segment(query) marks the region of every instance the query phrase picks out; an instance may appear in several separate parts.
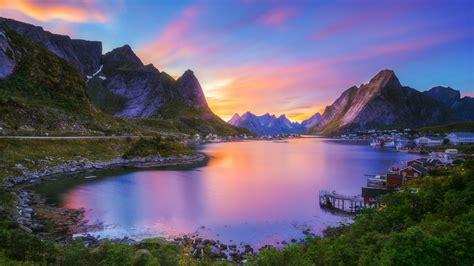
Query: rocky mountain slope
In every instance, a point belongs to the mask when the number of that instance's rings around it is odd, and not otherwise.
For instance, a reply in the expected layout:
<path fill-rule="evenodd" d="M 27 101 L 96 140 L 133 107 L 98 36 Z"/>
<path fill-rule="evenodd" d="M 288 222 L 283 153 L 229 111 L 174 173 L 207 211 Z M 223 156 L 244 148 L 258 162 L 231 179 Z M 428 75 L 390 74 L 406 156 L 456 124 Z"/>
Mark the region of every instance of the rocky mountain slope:
<path fill-rule="evenodd" d="M 304 128 L 308 129 L 316 125 L 320 121 L 322 117 L 320 113 L 318 113 L 320 112 L 316 113 L 309 118 L 303 121 L 301 124 Z"/>
<path fill-rule="evenodd" d="M 227 122 L 232 125 L 241 127 L 246 128 L 251 131 L 258 135 L 270 135 L 281 134 L 304 133 L 306 128 L 297 122 L 292 122 L 284 115 L 277 117 L 274 115 L 266 114 L 259 116 L 255 115 L 250 112 L 246 112 L 241 116 L 237 113 Z"/>
<path fill-rule="evenodd" d="M 151 64 L 145 66 L 129 46 L 125 45 L 109 52 L 103 56 L 101 68 L 88 80 L 88 91 L 94 104 L 105 112 L 119 117 L 135 119 L 145 118 L 167 127 L 171 126 L 189 133 L 193 131 L 226 134 L 249 133 L 229 125 L 213 113 L 209 107 L 199 82 L 192 70 L 187 70 L 181 77 L 176 80 L 166 73 L 160 71 Z"/>
<path fill-rule="evenodd" d="M 229 125 L 213 113 L 208 106 L 200 84 L 192 71 L 188 70 L 179 79 L 175 80 L 165 72 L 161 72 L 152 65 L 144 65 L 128 45 L 116 49 L 102 56 L 102 44 L 98 42 L 71 39 L 67 36 L 53 34 L 44 30 L 40 27 L 0 17 L 0 78 L 4 88 L 4 97 L 15 93 L 8 87 L 21 73 L 23 83 L 32 88 L 22 92 L 22 97 L 32 102 L 37 101 L 37 91 L 42 91 L 49 96 L 48 104 L 54 104 L 53 99 L 58 97 L 56 90 L 71 84 L 73 79 L 82 100 L 77 102 L 71 97 L 66 100 L 62 99 L 56 102 L 64 102 L 64 109 L 73 106 L 80 106 L 82 111 L 88 110 L 105 117 L 104 112 L 125 119 L 127 123 L 158 130 L 163 129 L 192 133 L 216 133 L 224 135 L 249 132 Z M 19 72 L 21 66 L 28 66 L 27 60 L 36 73 Z M 52 81 L 62 80 L 60 85 L 55 83 L 56 87 L 45 86 Z M 28 52 L 22 52 L 24 42 L 28 44 Z M 46 65 L 49 61 L 59 62 L 58 65 Z M 14 35 L 19 42 L 10 42 Z M 19 126 L 11 124 L 9 128 Z M 74 89 L 69 92 L 74 96 Z M 43 90 L 34 89 L 41 86 Z M 4 107 L 6 113 L 10 108 Z M 54 69 L 57 73 L 49 73 Z M 33 78 L 39 78 L 34 83 Z M 102 112 L 96 110 L 96 105 Z M 110 120 L 121 121 L 116 119 L 110 118 Z M 63 74 L 68 71 L 67 77 Z"/>
<path fill-rule="evenodd" d="M 91 41 L 72 39 L 69 36 L 54 34 L 44 30 L 40 27 L 10 19 L 0 17 L 0 25 L 15 31 L 24 37 L 34 42 L 40 43 L 49 50 L 56 55 L 72 64 L 81 74 L 83 76 L 93 74 L 99 67 L 102 54 L 102 43 L 97 41 Z"/>
<path fill-rule="evenodd" d="M 7 131 L 53 131 L 92 132 L 96 131 L 105 132 L 125 130 L 129 130 L 128 125 L 122 121 L 104 114 L 96 109 L 91 103 L 86 92 L 86 83 L 76 68 L 38 43 L 31 41 L 0 23 L 0 75 L 0 133 Z"/>
<path fill-rule="evenodd" d="M 365 129 L 389 127 L 418 127 L 431 125 L 451 123 L 460 120 L 459 116 L 446 105 L 438 101 L 426 94 L 411 88 L 402 86 L 395 74 L 392 70 L 383 70 L 373 77 L 368 84 L 364 84 L 359 87 L 354 86 L 344 91 L 340 97 L 331 105 L 326 108 L 319 122 L 308 130 L 312 133 L 327 134 L 332 134 L 338 132 L 351 131 Z"/>
<path fill-rule="evenodd" d="M 429 90 L 424 92 L 432 97 L 437 100 L 447 105 L 460 116 L 463 120 L 470 121 L 474 120 L 474 98 L 466 96 L 461 98 L 460 91 L 453 89 L 449 87 L 438 86 L 432 88 Z"/>

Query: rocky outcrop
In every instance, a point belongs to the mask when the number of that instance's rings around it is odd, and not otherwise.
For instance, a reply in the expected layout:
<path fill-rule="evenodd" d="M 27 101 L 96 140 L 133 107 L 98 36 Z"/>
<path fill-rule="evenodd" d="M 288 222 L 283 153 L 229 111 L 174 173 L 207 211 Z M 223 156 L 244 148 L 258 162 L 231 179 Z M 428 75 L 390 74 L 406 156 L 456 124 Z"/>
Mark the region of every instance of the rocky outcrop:
<path fill-rule="evenodd" d="M 451 123 L 459 120 L 459 117 L 447 106 L 434 99 L 430 96 L 408 87 L 402 86 L 395 74 L 392 70 L 383 70 L 373 77 L 368 84 L 364 84 L 359 87 L 354 86 L 345 91 L 331 106 L 326 107 L 320 122 L 310 129 L 311 133 L 331 134 L 336 132 L 388 127 L 419 127 L 440 124 Z"/>
<path fill-rule="evenodd" d="M 191 70 L 187 70 L 177 81 L 177 89 L 180 96 L 182 98 L 185 105 L 195 109 L 207 110 L 209 109 L 202 89 L 199 82 Z"/>
<path fill-rule="evenodd" d="M 474 120 L 474 98 L 466 96 L 465 96 L 451 105 L 451 107 L 463 120 L 472 121 Z"/>
<path fill-rule="evenodd" d="M 151 65 L 145 66 L 133 52 L 130 46 L 126 45 L 122 47 L 114 49 L 103 56 L 103 67 L 93 80 L 88 83 L 89 93 L 94 103 L 103 110 L 117 116 L 124 117 L 149 117 L 155 115 L 158 108 L 163 105 L 166 97 L 164 88 L 160 79 L 160 72 Z"/>
<path fill-rule="evenodd" d="M 456 102 L 460 100 L 461 96 L 460 91 L 452 89 L 451 87 L 436 86 L 427 91 L 423 92 L 429 95 L 435 99 L 448 105 L 449 106 L 453 105 Z"/>
<path fill-rule="evenodd" d="M 438 86 L 432 88 L 424 93 L 443 103 L 447 105 L 459 115 L 463 120 L 467 120 L 469 121 L 474 120 L 474 98 L 466 96 L 462 98 L 461 97 L 460 91 L 453 89 L 449 87 Z"/>
<path fill-rule="evenodd" d="M 274 115 L 266 114 L 259 116 L 257 116 L 249 112 L 245 112 L 241 117 L 239 114 L 236 114 L 227 122 L 232 125 L 241 127 L 246 128 L 254 133 L 258 135 L 264 135 L 287 134 L 297 134 L 304 133 L 305 129 L 302 125 L 297 122 L 292 122 L 284 115 L 277 117 Z"/>
<path fill-rule="evenodd" d="M 25 37 L 35 42 L 41 43 L 45 47 L 56 55 L 64 59 L 76 67 L 82 76 L 90 75 L 95 72 L 96 72 L 99 67 L 102 54 L 102 43 L 97 41 L 91 41 L 72 39 L 68 36 L 51 33 L 40 27 L 10 19 L 0 17 L 0 28 L 13 30 Z"/>
<path fill-rule="evenodd" d="M 7 77 L 12 74 L 13 71 L 16 65 L 16 61 L 13 49 L 10 45 L 10 42 L 4 31 L 0 29 L 0 79 L 6 78 Z"/>
<path fill-rule="evenodd" d="M 104 55 L 102 61 L 103 67 L 88 83 L 89 91 L 94 103 L 103 110 L 117 116 L 130 118 L 145 117 L 158 117 L 173 118 L 178 115 L 180 109 L 194 110 L 199 112 L 212 114 L 208 106 L 202 89 L 197 79 L 191 70 L 187 70 L 181 77 L 176 80 L 166 73 L 161 72 L 152 65 L 144 65 L 127 44 Z"/>

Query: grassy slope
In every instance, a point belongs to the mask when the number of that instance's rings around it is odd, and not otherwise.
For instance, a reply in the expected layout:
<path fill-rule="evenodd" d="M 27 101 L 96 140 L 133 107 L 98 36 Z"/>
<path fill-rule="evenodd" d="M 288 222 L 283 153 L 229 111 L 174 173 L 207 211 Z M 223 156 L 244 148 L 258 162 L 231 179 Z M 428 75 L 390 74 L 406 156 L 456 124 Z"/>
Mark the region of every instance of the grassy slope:
<path fill-rule="evenodd" d="M 72 160 L 87 159 L 91 161 L 101 161 L 114 159 L 121 156 L 129 158 L 133 157 L 159 155 L 166 156 L 182 154 L 191 154 L 194 152 L 187 147 L 172 140 L 157 137 L 153 138 L 142 139 L 134 138 L 108 139 L 0 139 L 0 172 L 0 179 L 7 176 L 14 176 L 22 173 L 14 166 L 19 163 L 31 170 L 37 170 L 49 166 L 57 165 Z"/>
<path fill-rule="evenodd" d="M 98 111 L 92 106 L 86 93 L 86 85 L 83 79 L 74 67 L 42 46 L 32 42 L 13 31 L 6 30 L 7 34 L 11 41 L 12 47 L 15 47 L 15 56 L 17 60 L 17 65 L 12 75 L 5 79 L 0 81 L 0 123 L 4 122 L 3 127 L 14 131 L 25 125 L 38 131 L 98 131 L 107 133 L 128 132 L 132 130 L 125 121 L 110 116 Z"/>
<path fill-rule="evenodd" d="M 474 121 L 470 121 L 466 122 L 463 122 L 446 125 L 435 126 L 429 127 L 420 128 L 415 131 L 417 131 L 423 133 L 427 133 L 425 134 L 432 133 L 443 134 L 451 132 L 456 132 L 463 131 L 474 132 Z"/>

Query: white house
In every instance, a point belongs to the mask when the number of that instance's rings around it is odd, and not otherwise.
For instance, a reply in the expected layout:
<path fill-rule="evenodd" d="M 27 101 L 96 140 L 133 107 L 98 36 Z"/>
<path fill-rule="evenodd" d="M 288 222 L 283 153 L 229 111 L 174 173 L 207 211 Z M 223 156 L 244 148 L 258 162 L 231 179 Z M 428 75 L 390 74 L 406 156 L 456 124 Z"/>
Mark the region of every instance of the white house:
<path fill-rule="evenodd" d="M 474 133 L 468 132 L 452 132 L 454 133 L 449 133 L 447 137 L 449 140 L 450 144 L 457 145 L 461 144 L 474 143 Z"/>
<path fill-rule="evenodd" d="M 442 138 L 435 137 L 431 137 L 427 136 L 429 137 L 422 137 L 415 139 L 415 142 L 417 146 L 439 146 L 442 144 L 443 140 Z"/>

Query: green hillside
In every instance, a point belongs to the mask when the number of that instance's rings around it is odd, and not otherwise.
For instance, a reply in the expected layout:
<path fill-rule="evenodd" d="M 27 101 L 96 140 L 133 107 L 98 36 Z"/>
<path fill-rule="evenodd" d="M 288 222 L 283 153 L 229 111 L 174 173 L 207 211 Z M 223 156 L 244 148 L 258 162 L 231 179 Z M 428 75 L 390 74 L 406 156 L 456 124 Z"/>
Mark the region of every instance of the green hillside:
<path fill-rule="evenodd" d="M 469 121 L 467 122 L 462 122 L 445 125 L 436 126 L 419 128 L 415 130 L 422 133 L 430 133 L 443 134 L 451 132 L 461 132 L 465 131 L 470 132 L 474 132 L 474 121 Z"/>
<path fill-rule="evenodd" d="M 104 133 L 126 132 L 131 130 L 130 126 L 124 121 L 104 114 L 96 109 L 90 102 L 86 92 L 86 85 L 83 79 L 75 68 L 67 62 L 52 53 L 41 45 L 32 42 L 13 31 L 4 29 L 10 41 L 10 45 L 14 50 L 12 55 L 16 60 L 16 66 L 13 73 L 7 78 L 0 81 L 0 124 L 4 129 L 15 132 L 28 131 L 32 132 L 43 131 L 54 131 L 91 133 L 96 131 Z"/>

